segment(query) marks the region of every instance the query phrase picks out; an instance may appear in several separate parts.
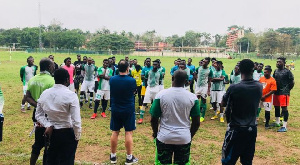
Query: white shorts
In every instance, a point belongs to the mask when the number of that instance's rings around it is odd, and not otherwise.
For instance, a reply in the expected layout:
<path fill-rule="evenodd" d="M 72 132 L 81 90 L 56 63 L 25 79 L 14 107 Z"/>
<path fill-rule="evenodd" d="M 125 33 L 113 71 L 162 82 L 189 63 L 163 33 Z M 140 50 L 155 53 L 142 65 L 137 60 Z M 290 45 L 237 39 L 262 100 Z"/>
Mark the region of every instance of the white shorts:
<path fill-rule="evenodd" d="M 205 99 L 207 98 L 208 85 L 204 86 L 200 86 L 200 87 L 195 86 L 195 95 L 200 96 Z"/>
<path fill-rule="evenodd" d="M 27 82 L 23 87 L 23 95 L 26 95 L 27 90 L 28 86 Z"/>
<path fill-rule="evenodd" d="M 164 85 L 159 85 L 159 91 L 164 90 Z"/>
<path fill-rule="evenodd" d="M 216 103 L 221 103 L 222 101 L 223 96 L 225 93 L 225 91 L 211 91 L 211 103 L 218 102 Z"/>
<path fill-rule="evenodd" d="M 259 105 L 259 108 L 264 108 L 266 112 L 267 111 L 271 111 L 272 107 L 272 102 L 263 102 L 261 101 Z"/>
<path fill-rule="evenodd" d="M 73 83 L 68 86 L 69 90 L 73 91 L 71 92 L 75 92 L 75 90 L 74 83 Z"/>
<path fill-rule="evenodd" d="M 82 83 L 80 91 L 82 91 L 87 92 L 85 91 L 93 92 L 95 83 L 94 81 L 83 81 L 83 83 Z"/>
<path fill-rule="evenodd" d="M 147 86 L 145 95 L 143 103 L 150 103 L 154 100 L 157 93 L 159 92 L 160 86 L 151 87 Z"/>
<path fill-rule="evenodd" d="M 96 95 L 95 100 L 102 100 L 104 98 L 106 100 L 110 100 L 110 90 L 97 90 L 97 91 Z"/>

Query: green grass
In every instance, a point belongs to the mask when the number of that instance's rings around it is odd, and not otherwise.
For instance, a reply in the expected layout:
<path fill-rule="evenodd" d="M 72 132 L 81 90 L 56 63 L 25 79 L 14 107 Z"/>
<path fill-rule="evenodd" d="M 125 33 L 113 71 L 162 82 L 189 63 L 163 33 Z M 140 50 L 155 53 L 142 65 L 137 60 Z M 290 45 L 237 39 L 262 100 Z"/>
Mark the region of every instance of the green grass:
<path fill-rule="evenodd" d="M 29 133 L 32 129 L 32 122 L 31 120 L 32 110 L 25 113 L 20 113 L 20 107 L 22 96 L 22 84 L 19 77 L 19 70 L 21 66 L 26 65 L 26 58 L 30 55 L 35 58 L 36 65 L 42 57 L 46 57 L 48 54 L 31 54 L 20 52 L 13 52 L 11 62 L 8 52 L 0 52 L 0 84 L 4 93 L 5 99 L 4 113 L 5 117 L 3 142 L 0 143 L 0 164 L 29 164 L 31 146 L 34 141 L 34 137 L 28 137 Z M 300 70 L 296 67 L 294 73 L 296 84 L 291 94 L 291 105 L 289 109 L 290 114 L 288 126 L 289 132 L 281 134 L 277 133 L 275 129 L 265 130 L 263 124 L 264 112 L 261 112 L 259 124 L 254 164 L 300 164 L 300 123 L 299 119 L 300 103 L 299 94 Z M 81 112 L 82 120 L 82 137 L 78 146 L 76 158 L 76 164 L 80 164 L 109 163 L 110 143 L 110 139 L 111 131 L 109 130 L 110 114 L 108 111 L 108 118 L 104 119 L 99 117 L 94 120 L 89 119 L 93 112 L 85 105 Z M 201 125 L 199 130 L 193 139 L 191 153 L 192 159 L 192 164 L 204 164 L 202 165 L 220 164 L 221 154 L 221 149 L 226 128 L 226 123 L 222 124 L 217 121 L 210 121 L 209 119 L 213 114 L 212 110 L 207 110 L 206 120 Z M 148 109 L 145 118 L 145 123 L 137 126 L 137 130 L 134 133 L 134 154 L 140 159 L 139 164 L 154 164 L 155 149 L 152 137 L 151 136 L 152 132 L 149 120 L 150 120 L 149 110 Z M 166 67 L 167 72 L 164 84 L 166 88 L 170 87 L 171 79 L 169 72 L 176 58 L 172 57 L 161 57 L 162 66 Z M 120 164 L 123 164 L 125 159 L 124 134 L 124 129 L 120 134 L 117 154 Z M 227 60 L 229 59 L 222 59 L 227 74 L 229 74 L 239 59 Z M 55 61 L 59 64 L 63 63 L 63 59 L 69 56 L 75 61 L 77 55 L 59 54 L 55 54 Z M 102 65 L 102 60 L 109 56 L 91 55 L 95 60 L 97 66 Z M 275 61 L 267 60 L 253 60 L 270 65 L 275 69 Z M 145 57 L 130 57 L 131 59 L 136 58 L 141 65 Z M 193 64 L 197 64 L 201 58 L 193 58 Z M 116 56 L 117 61 L 125 56 Z M 271 112 L 272 120 L 274 117 L 274 109 Z M 41 164 L 41 157 L 38 163 Z M 158 57 L 152 57 L 153 60 Z"/>

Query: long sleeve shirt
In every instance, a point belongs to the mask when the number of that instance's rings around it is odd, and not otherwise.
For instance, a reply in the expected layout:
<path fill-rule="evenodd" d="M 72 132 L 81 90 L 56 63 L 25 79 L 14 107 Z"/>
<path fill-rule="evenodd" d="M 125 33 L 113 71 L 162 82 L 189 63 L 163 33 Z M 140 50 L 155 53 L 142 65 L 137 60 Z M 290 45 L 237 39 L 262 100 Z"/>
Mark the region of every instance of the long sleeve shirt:
<path fill-rule="evenodd" d="M 35 116 L 38 122 L 45 127 L 54 126 L 54 129 L 73 128 L 75 135 L 76 140 L 80 140 L 81 130 L 81 121 L 79 101 L 77 95 L 73 92 L 69 90 L 66 86 L 59 84 L 55 84 L 52 88 L 48 89 L 43 92 L 38 100 Z"/>

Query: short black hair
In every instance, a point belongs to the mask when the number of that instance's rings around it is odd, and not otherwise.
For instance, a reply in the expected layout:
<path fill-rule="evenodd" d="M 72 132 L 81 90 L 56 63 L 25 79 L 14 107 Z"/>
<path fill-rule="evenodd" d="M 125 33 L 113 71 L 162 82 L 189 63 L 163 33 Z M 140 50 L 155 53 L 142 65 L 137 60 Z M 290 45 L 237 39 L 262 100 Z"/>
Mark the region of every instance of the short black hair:
<path fill-rule="evenodd" d="M 55 57 L 51 54 L 47 57 L 50 58 L 51 56 Z"/>
<path fill-rule="evenodd" d="M 215 60 L 216 62 L 216 58 L 212 57 L 214 58 L 211 58 L 211 61 Z"/>
<path fill-rule="evenodd" d="M 110 57 L 113 58 L 115 58 L 115 56 Z"/>
<path fill-rule="evenodd" d="M 211 58 L 209 57 L 205 57 L 204 59 L 209 61 L 210 63 Z"/>
<path fill-rule="evenodd" d="M 186 62 L 186 60 L 184 59 L 180 60 Z"/>
<path fill-rule="evenodd" d="M 48 71 L 50 65 L 54 63 L 48 58 L 44 58 L 42 60 L 41 58 L 39 65 L 40 65 L 40 69 L 41 73 L 43 71 Z"/>
<path fill-rule="evenodd" d="M 68 56 L 65 60 L 64 58 L 64 63 L 68 62 L 67 61 L 67 60 L 71 60 L 70 56 L 69 58 Z"/>
<path fill-rule="evenodd" d="M 104 59 L 103 62 L 107 61 L 108 63 L 108 59 Z"/>
<path fill-rule="evenodd" d="M 272 69 L 270 65 L 266 65 L 264 69 L 264 70 L 268 70 L 268 71 L 272 72 Z"/>
<path fill-rule="evenodd" d="M 64 84 L 68 81 L 71 81 L 69 80 L 68 80 L 70 76 L 67 70 L 62 68 L 57 69 L 54 73 L 54 76 L 55 84 Z"/>
<path fill-rule="evenodd" d="M 280 60 L 284 62 L 285 65 L 286 61 L 286 58 L 281 56 L 282 57 L 278 57 L 277 60 Z"/>
<path fill-rule="evenodd" d="M 160 61 L 156 59 L 157 60 L 151 61 L 154 62 L 160 63 Z"/>
<path fill-rule="evenodd" d="M 80 54 L 77 54 L 77 58 L 78 56 L 82 57 L 81 56 Z"/>
<path fill-rule="evenodd" d="M 219 64 L 222 65 L 224 63 L 221 61 L 218 61 L 216 62 L 218 66 Z"/>
<path fill-rule="evenodd" d="M 141 70 L 141 66 L 140 65 L 136 65 L 135 67 L 136 71 L 137 71 Z"/>
<path fill-rule="evenodd" d="M 244 59 L 240 62 L 239 66 L 240 72 L 243 74 L 249 75 L 253 73 L 254 69 L 254 62 L 252 60 L 248 59 Z"/>
<path fill-rule="evenodd" d="M 178 70 L 174 72 L 174 83 L 177 85 L 183 86 L 185 82 L 186 78 L 187 80 L 187 75 L 186 71 L 182 70 Z"/>
<path fill-rule="evenodd" d="M 27 62 L 28 60 L 33 58 L 34 57 L 30 56 L 27 58 Z"/>
<path fill-rule="evenodd" d="M 127 61 L 123 59 L 121 59 L 118 64 L 118 68 L 119 72 L 123 72 L 124 73 L 127 69 L 129 65 Z"/>
<path fill-rule="evenodd" d="M 181 58 L 176 59 L 179 60 L 181 60 Z"/>
<path fill-rule="evenodd" d="M 87 58 L 87 56 L 83 56 L 83 58 Z"/>
<path fill-rule="evenodd" d="M 149 59 L 151 62 L 151 58 L 149 57 L 148 56 L 145 60 L 145 61 Z"/>

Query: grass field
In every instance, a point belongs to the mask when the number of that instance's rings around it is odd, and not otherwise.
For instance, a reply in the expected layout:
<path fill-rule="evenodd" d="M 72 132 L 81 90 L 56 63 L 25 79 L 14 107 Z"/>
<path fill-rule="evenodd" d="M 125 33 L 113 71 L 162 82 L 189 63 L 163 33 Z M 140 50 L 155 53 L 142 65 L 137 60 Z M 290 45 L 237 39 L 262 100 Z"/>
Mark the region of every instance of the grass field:
<path fill-rule="evenodd" d="M 0 144 L 0 164 L 29 164 L 31 146 L 34 141 L 34 137 L 29 138 L 29 134 L 32 129 L 32 119 L 31 121 L 32 110 L 25 113 L 20 113 L 20 107 L 22 96 L 22 84 L 20 80 L 19 73 L 20 67 L 26 64 L 26 58 L 30 55 L 35 58 L 35 64 L 38 65 L 40 59 L 48 54 L 43 54 L 13 53 L 11 62 L 8 52 L 0 52 L 0 84 L 5 97 L 4 116 L 5 114 L 4 131 L 4 135 L 3 140 Z M 275 129 L 265 130 L 263 120 L 264 116 L 264 112 L 261 113 L 258 128 L 258 135 L 254 160 L 253 164 L 264 164 L 269 165 L 278 164 L 300 164 L 300 97 L 299 99 L 300 91 L 299 87 L 300 79 L 300 73 L 297 65 L 294 74 L 296 83 L 291 95 L 291 100 L 289 109 L 290 113 L 287 133 L 277 133 Z M 108 164 L 110 151 L 110 138 L 111 132 L 109 128 L 110 114 L 108 111 L 108 118 L 103 118 L 99 117 L 94 120 L 89 119 L 93 112 L 85 105 L 81 112 L 82 120 L 82 136 L 78 146 L 76 157 L 76 164 Z M 199 130 L 193 139 L 191 150 L 192 164 L 202 165 L 220 164 L 222 144 L 226 127 L 226 123 L 221 123 L 209 120 L 213 113 L 212 110 L 207 110 L 206 120 L 201 125 Z M 145 123 L 137 126 L 134 136 L 134 155 L 140 159 L 139 164 L 154 164 L 155 149 L 152 137 L 152 132 L 149 120 L 150 120 L 149 110 L 147 110 L 145 117 Z M 118 164 L 125 164 L 124 129 L 120 134 L 117 154 L 118 158 Z M 175 58 L 161 57 L 162 66 L 166 67 L 167 72 L 165 80 L 165 88 L 170 87 L 170 82 L 171 78 L 169 72 Z M 231 71 L 236 64 L 237 60 L 222 59 L 227 75 Z M 55 59 L 56 63 L 61 64 L 64 58 L 70 56 L 74 63 L 76 55 L 60 54 L 55 54 Z M 102 65 L 102 60 L 108 56 L 90 55 L 95 59 L 97 67 Z M 265 60 L 267 61 L 257 61 L 271 65 L 275 68 L 275 61 Z M 131 59 L 136 58 L 140 64 L 146 57 L 130 57 Z M 199 58 L 193 58 L 193 64 L 198 64 Z M 274 110 L 271 111 L 271 119 L 274 119 Z M 116 56 L 118 61 L 124 56 Z M 41 157 L 38 164 L 42 164 Z"/>

